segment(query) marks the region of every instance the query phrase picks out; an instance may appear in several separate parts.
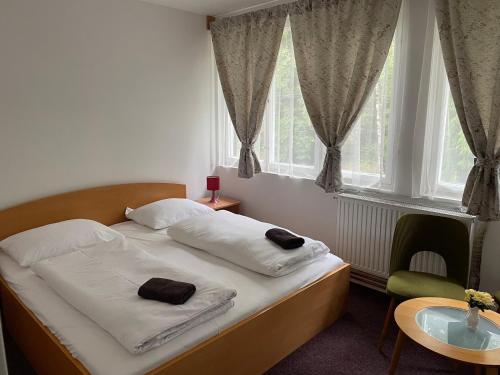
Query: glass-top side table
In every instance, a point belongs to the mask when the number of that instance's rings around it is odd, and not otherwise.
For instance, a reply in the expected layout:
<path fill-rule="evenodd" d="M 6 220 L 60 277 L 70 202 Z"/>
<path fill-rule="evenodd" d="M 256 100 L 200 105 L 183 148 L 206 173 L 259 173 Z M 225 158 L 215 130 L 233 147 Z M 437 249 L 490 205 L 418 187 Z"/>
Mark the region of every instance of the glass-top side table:
<path fill-rule="evenodd" d="M 408 338 L 425 347 L 439 354 L 458 361 L 475 365 L 477 373 L 481 373 L 481 367 L 486 368 L 487 375 L 498 374 L 498 367 L 500 367 L 500 314 L 492 311 L 480 312 L 480 323 L 476 332 L 466 332 L 467 328 L 465 321 L 465 315 L 468 308 L 467 302 L 443 298 L 427 297 L 407 300 L 399 305 L 395 311 L 395 318 L 399 331 L 390 366 L 389 374 L 395 374 L 404 341 Z"/>
<path fill-rule="evenodd" d="M 490 350 L 500 348 L 500 328 L 493 322 L 481 315 L 478 326 L 475 330 L 468 329 L 466 321 L 466 311 L 458 308 L 437 306 L 425 308 L 417 312 L 415 317 L 417 324 L 424 332 L 442 342 L 466 349 L 475 350 Z"/>

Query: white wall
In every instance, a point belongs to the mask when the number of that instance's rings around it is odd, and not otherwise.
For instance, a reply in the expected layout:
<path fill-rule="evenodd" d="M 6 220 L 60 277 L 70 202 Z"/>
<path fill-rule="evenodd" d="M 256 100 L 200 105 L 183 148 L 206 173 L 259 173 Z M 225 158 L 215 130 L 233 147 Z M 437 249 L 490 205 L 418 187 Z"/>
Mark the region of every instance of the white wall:
<path fill-rule="evenodd" d="M 238 178 L 236 168 L 228 168 L 218 167 L 215 172 L 221 177 L 221 193 L 230 197 L 239 198 L 242 202 L 242 210 L 244 214 L 261 220 L 273 223 L 321 240 L 333 248 L 336 223 L 337 200 L 333 199 L 331 194 L 326 194 L 322 189 L 315 185 L 313 180 L 292 178 L 265 173 L 257 174 L 251 179 Z"/>
<path fill-rule="evenodd" d="M 273 223 L 321 240 L 326 243 L 329 247 L 334 248 L 334 231 L 336 227 L 336 220 L 337 200 L 330 194 L 326 194 L 311 180 L 293 178 L 269 174 L 260 174 L 249 180 L 237 178 L 237 169 L 218 167 L 215 172 L 221 176 L 221 187 L 223 194 L 242 200 L 244 213 L 255 218 Z M 408 122 L 416 122 L 416 105 L 419 89 L 421 73 L 420 68 L 423 55 L 427 17 L 428 0 L 408 1 L 409 11 L 412 15 L 409 26 L 411 36 L 408 40 L 408 79 L 405 86 L 404 99 L 403 103 L 405 116 L 401 121 Z M 492 223 L 486 236 L 481 274 L 481 287 L 485 290 L 500 290 L 500 223 Z M 405 153 L 397 156 L 404 159 L 409 155 L 413 145 L 413 134 L 409 132 L 402 132 L 399 137 L 400 149 L 404 149 Z M 403 169 L 396 172 L 402 175 L 400 181 L 407 182 L 406 186 L 400 186 L 399 190 L 404 191 L 411 195 L 411 179 L 412 171 Z M 407 165 L 412 164 L 407 161 L 399 165 Z"/>
<path fill-rule="evenodd" d="M 203 16 L 132 0 L 0 0 L 0 208 L 59 192 L 114 183 L 149 181 L 171 181 L 187 183 L 190 197 L 199 197 L 203 192 L 205 176 L 210 173 L 210 41 Z"/>

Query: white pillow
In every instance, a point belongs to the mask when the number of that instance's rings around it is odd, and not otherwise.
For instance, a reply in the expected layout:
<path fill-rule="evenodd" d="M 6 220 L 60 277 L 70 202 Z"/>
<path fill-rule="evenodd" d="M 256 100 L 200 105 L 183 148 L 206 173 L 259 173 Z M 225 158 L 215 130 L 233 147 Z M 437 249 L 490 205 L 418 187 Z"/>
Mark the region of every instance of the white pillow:
<path fill-rule="evenodd" d="M 192 217 L 214 212 L 212 208 L 194 201 L 187 199 L 171 198 L 154 202 L 140 207 L 136 209 L 127 208 L 125 214 L 127 218 L 132 220 L 139 224 L 149 227 L 156 230 L 166 228 L 182 220 Z"/>
<path fill-rule="evenodd" d="M 28 267 L 38 261 L 52 257 L 72 252 L 78 248 L 92 246 L 102 242 L 107 242 L 116 239 L 125 239 L 122 234 L 102 224 L 95 221 L 83 219 L 74 219 L 47 225 L 18 233 L 0 241 L 0 248 L 16 261 L 21 267 Z"/>

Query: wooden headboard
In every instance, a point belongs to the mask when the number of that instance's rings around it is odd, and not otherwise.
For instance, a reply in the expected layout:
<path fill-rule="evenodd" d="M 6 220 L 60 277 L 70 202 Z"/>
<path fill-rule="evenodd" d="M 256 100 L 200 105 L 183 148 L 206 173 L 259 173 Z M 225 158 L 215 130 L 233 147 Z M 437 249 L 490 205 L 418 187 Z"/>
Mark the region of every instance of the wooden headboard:
<path fill-rule="evenodd" d="M 125 221 L 124 211 L 126 207 L 135 208 L 157 200 L 169 198 L 186 198 L 186 186 L 182 184 L 162 183 L 134 183 L 128 184 L 113 185 L 81 190 L 52 196 L 19 205 L 0 211 L 0 240 L 17 233 L 48 224 L 66 220 L 80 218 L 94 220 L 106 225 L 110 225 Z"/>

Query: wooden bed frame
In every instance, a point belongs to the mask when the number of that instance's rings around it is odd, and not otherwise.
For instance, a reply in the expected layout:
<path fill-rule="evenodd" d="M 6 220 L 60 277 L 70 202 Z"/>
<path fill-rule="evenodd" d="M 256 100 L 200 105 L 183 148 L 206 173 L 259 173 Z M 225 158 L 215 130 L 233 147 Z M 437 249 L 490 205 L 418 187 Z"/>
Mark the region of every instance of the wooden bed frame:
<path fill-rule="evenodd" d="M 345 310 L 349 286 L 350 265 L 346 264 L 318 280 L 278 301 L 267 308 L 251 316 L 148 372 L 152 375 L 182 375 L 203 374 L 208 375 L 231 374 L 253 375 L 262 373 L 337 320 Z M 92 219 L 110 225 L 125 221 L 124 210 L 126 206 L 134 208 L 161 199 L 176 197 L 186 198 L 186 185 L 166 183 L 141 183 L 108 186 L 61 194 L 31 202 L 0 211 L 0 240 L 19 232 L 59 221 L 77 218 Z M 4 326 L 14 339 L 38 374 L 90 374 L 83 364 L 77 360 L 24 304 L 4 279 L 0 277 L 0 291 Z"/>

